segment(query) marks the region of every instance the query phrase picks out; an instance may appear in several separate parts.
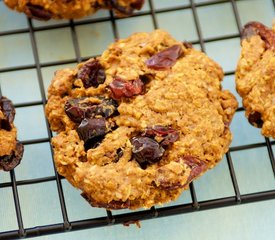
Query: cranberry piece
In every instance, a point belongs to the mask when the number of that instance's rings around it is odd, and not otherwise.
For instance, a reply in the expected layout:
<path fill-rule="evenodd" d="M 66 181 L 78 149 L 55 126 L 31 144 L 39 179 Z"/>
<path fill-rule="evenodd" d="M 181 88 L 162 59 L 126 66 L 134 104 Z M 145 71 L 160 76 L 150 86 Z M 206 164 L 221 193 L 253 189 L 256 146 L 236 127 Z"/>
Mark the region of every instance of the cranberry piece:
<path fill-rule="evenodd" d="M 130 4 L 130 5 L 132 8 L 140 10 L 142 7 L 144 3 L 144 0 L 136 0 L 136 1 Z"/>
<path fill-rule="evenodd" d="M 77 77 L 82 80 L 84 87 L 84 88 L 95 87 L 95 88 L 99 86 L 101 84 L 105 82 L 106 77 L 104 69 L 102 67 L 97 59 L 93 59 L 95 60 L 90 61 L 82 66 L 79 70 L 78 73 Z"/>
<path fill-rule="evenodd" d="M 135 80 L 129 81 L 123 80 L 117 77 L 109 84 L 110 90 L 111 88 L 112 96 L 115 99 L 120 99 L 123 97 L 125 97 L 130 98 L 134 96 L 142 93 L 143 91 L 144 84 L 139 78 Z"/>
<path fill-rule="evenodd" d="M 4 129 L 8 131 L 10 131 L 12 128 L 12 124 L 14 120 L 15 112 L 14 106 L 13 105 L 11 101 L 5 97 L 1 97 L 0 100 L 0 109 L 3 113 L 5 118 L 4 119 L 0 119 L 0 128 Z"/>
<path fill-rule="evenodd" d="M 85 118 L 93 118 L 97 116 L 101 116 L 107 118 L 114 114 L 117 110 L 117 104 L 113 99 L 99 98 L 102 102 L 100 104 L 96 104 L 91 102 L 83 101 L 87 98 L 78 98 L 76 99 L 69 99 L 65 104 L 65 112 L 68 116 L 73 122 L 79 123 Z"/>
<path fill-rule="evenodd" d="M 190 172 L 186 182 L 184 184 L 179 181 L 170 181 L 163 177 L 159 179 L 158 184 L 159 184 L 158 187 L 162 189 L 169 190 L 175 190 L 179 188 L 183 188 L 185 187 L 193 180 L 197 177 L 203 172 L 207 169 L 207 165 L 204 161 L 199 159 L 199 158 L 189 155 L 188 157 L 188 155 L 179 159 L 178 162 L 185 164 L 190 168 Z M 163 171 L 162 167 L 161 166 L 158 170 L 161 175 Z"/>
<path fill-rule="evenodd" d="M 113 209 L 115 210 L 128 208 L 132 205 L 131 204 L 130 200 L 126 200 L 125 202 L 121 201 L 117 201 L 113 200 L 111 202 L 105 203 L 101 201 L 102 202 L 99 202 L 94 199 L 89 195 L 83 192 L 81 195 L 91 206 L 101 208 L 109 209 Z"/>
<path fill-rule="evenodd" d="M 117 113 L 117 109 L 118 105 L 116 101 L 112 99 L 105 98 L 101 98 L 102 100 L 102 102 L 96 107 L 95 111 L 95 115 L 99 115 L 105 118 L 107 118 Z M 88 116 L 91 117 L 93 115 L 92 112 L 88 111 Z"/>
<path fill-rule="evenodd" d="M 203 172 L 207 169 L 207 164 L 202 160 L 196 157 L 192 156 L 184 156 L 183 159 L 185 164 L 187 164 L 191 169 L 190 175 L 189 175 L 187 183 L 188 184 L 194 179 L 200 175 Z"/>
<path fill-rule="evenodd" d="M 101 140 L 102 137 L 107 133 L 106 120 L 103 118 L 92 118 L 90 119 L 84 118 L 81 122 L 77 129 L 77 132 L 81 140 L 85 141 L 84 142 L 85 149 L 88 149 L 95 146 L 96 143 Z"/>
<path fill-rule="evenodd" d="M 38 20 L 42 20 L 46 21 L 51 19 L 52 15 L 49 11 L 45 10 L 42 6 L 36 5 L 35 5 L 28 3 L 26 6 L 25 12 L 28 17 L 33 18 Z"/>
<path fill-rule="evenodd" d="M 174 129 L 170 127 L 160 126 L 161 125 L 157 125 L 152 127 L 147 128 L 143 134 L 141 135 L 153 138 L 157 136 L 162 138 L 160 145 L 164 147 L 169 145 L 169 144 L 173 143 L 179 139 L 179 132 Z"/>
<path fill-rule="evenodd" d="M 258 128 L 261 128 L 263 124 L 263 120 L 260 118 L 262 117 L 261 113 L 256 111 L 257 112 L 253 112 L 249 114 L 248 119 L 249 123 L 254 126 Z"/>
<path fill-rule="evenodd" d="M 275 48 L 275 33 L 270 29 L 261 23 L 259 22 L 257 22 L 253 21 L 255 22 L 250 22 L 245 25 L 242 31 L 241 36 L 242 39 L 246 39 L 251 37 L 255 35 L 259 35 L 266 44 L 266 48 Z"/>
<path fill-rule="evenodd" d="M 132 152 L 135 159 L 141 166 L 147 165 L 149 163 L 154 163 L 158 162 L 163 155 L 165 150 L 159 144 L 159 143 L 152 139 L 148 137 L 144 137 L 140 136 L 141 137 L 135 137 L 131 139 L 131 142 L 133 146 Z"/>
<path fill-rule="evenodd" d="M 173 46 L 168 48 L 154 55 L 145 62 L 148 68 L 150 68 L 156 70 L 166 70 L 172 67 L 176 62 L 178 58 L 182 56 L 183 53 L 181 45 L 175 45 Z"/>
<path fill-rule="evenodd" d="M 85 105 L 79 102 L 85 98 L 79 98 L 77 99 L 69 99 L 65 104 L 64 108 L 65 112 L 68 116 L 73 122 L 79 123 L 84 119 L 86 108 L 87 110 L 88 105 L 86 102 Z M 94 105 L 90 106 L 93 107 L 93 106 Z"/>
<path fill-rule="evenodd" d="M 129 7 L 125 6 L 122 6 L 118 0 L 108 0 L 110 1 L 106 3 L 110 6 L 110 7 L 114 9 L 120 13 L 124 15 L 131 15 L 133 13 L 134 9 L 141 9 L 142 6 L 144 2 L 144 0 L 136 0 L 135 2 L 131 3 Z"/>
<path fill-rule="evenodd" d="M 9 171 L 15 168 L 21 161 L 23 155 L 24 149 L 24 147 L 22 143 L 18 141 L 17 140 L 16 147 L 16 148 L 14 152 L 10 155 L 1 156 L 0 159 L 0 165 L 4 170 L 5 171 Z"/>
<path fill-rule="evenodd" d="M 110 0 L 111 9 L 112 8 L 116 10 L 120 13 L 126 15 L 131 15 L 133 13 L 133 9 L 129 9 L 123 6 L 121 6 L 117 0 Z"/>
<path fill-rule="evenodd" d="M 165 151 L 165 147 L 179 139 L 179 132 L 170 127 L 161 126 L 157 125 L 157 126 L 147 128 L 140 136 L 132 138 L 131 142 L 133 146 L 132 152 L 134 157 L 143 169 L 149 164 L 158 162 L 163 155 Z"/>

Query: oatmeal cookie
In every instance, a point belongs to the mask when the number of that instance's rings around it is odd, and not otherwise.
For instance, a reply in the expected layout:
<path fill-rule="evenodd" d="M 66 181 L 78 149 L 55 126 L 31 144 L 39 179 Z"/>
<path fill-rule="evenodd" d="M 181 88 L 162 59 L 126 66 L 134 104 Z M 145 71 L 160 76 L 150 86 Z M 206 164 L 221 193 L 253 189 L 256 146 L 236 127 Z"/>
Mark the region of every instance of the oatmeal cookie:
<path fill-rule="evenodd" d="M 140 10 L 145 0 L 53 0 L 4 0 L 7 6 L 20 12 L 24 12 L 28 17 L 33 18 L 38 20 L 61 19 L 69 19 L 80 18 L 96 12 L 97 10 L 102 9 L 114 9 L 118 16 L 124 16 L 131 15 L 134 10 Z"/>
<path fill-rule="evenodd" d="M 17 140 L 17 132 L 16 128 L 13 123 L 15 114 L 15 110 L 13 106 L 11 101 L 5 97 L 1 97 L 0 100 L 0 169 L 3 169 L 5 171 L 9 171 L 15 168 L 20 162 L 23 154 L 24 148 L 22 143 Z"/>
<path fill-rule="evenodd" d="M 162 204 L 176 199 L 192 180 L 217 164 L 228 149 L 232 137 L 229 128 L 229 124 L 237 107 L 237 101 L 231 93 L 220 88 L 223 72 L 220 66 L 201 52 L 192 48 L 189 44 L 176 41 L 167 33 L 161 30 L 157 30 L 151 33 L 137 33 L 114 43 L 99 57 L 80 64 L 74 69 L 65 69 L 57 71 L 48 89 L 48 102 L 46 106 L 46 114 L 52 130 L 59 133 L 52 140 L 55 162 L 58 172 L 67 178 L 72 185 L 82 190 L 83 196 L 93 206 L 111 209 L 150 207 L 156 204 Z"/>
<path fill-rule="evenodd" d="M 272 30 L 258 22 L 249 22 L 244 27 L 242 33 L 242 39 L 241 43 L 242 47 L 241 54 L 238 64 L 236 74 L 236 89 L 243 99 L 243 105 L 246 111 L 246 116 L 251 124 L 256 127 L 261 128 L 262 134 L 267 137 L 271 137 L 275 138 L 275 21 Z"/>

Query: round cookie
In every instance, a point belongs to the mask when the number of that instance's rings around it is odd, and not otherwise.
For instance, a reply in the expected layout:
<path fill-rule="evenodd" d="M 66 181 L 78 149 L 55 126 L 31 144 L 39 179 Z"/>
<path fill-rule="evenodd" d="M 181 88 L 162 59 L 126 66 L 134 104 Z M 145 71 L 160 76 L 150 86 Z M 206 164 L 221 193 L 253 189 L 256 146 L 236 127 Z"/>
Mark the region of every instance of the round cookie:
<path fill-rule="evenodd" d="M 80 18 L 96 12 L 97 10 L 102 9 L 113 9 L 120 16 L 124 16 L 131 15 L 134 10 L 140 10 L 145 0 L 54 0 L 56 1 L 48 0 L 4 0 L 7 6 L 11 8 L 20 12 L 24 12 L 28 17 L 33 18 L 38 20 L 61 19 L 69 19 Z"/>
<path fill-rule="evenodd" d="M 236 89 L 243 99 L 243 105 L 246 111 L 246 116 L 249 122 L 254 126 L 262 129 L 261 131 L 264 136 L 275 138 L 275 23 L 272 30 L 258 22 L 249 22 L 244 27 L 242 33 L 242 39 L 241 43 L 242 47 L 241 53 L 236 72 Z"/>
<path fill-rule="evenodd" d="M 189 44 L 176 41 L 167 33 L 161 30 L 157 30 L 151 33 L 137 33 L 114 43 L 99 57 L 80 64 L 74 69 L 65 69 L 57 71 L 48 89 L 48 102 L 46 106 L 46 114 L 52 129 L 59 134 L 52 139 L 55 162 L 58 172 L 67 178 L 71 184 L 83 191 L 82 195 L 94 206 L 112 209 L 149 207 L 176 199 L 192 180 L 217 164 L 228 149 L 232 136 L 228 128 L 237 106 L 236 98 L 229 92 L 221 90 L 221 83 L 223 72 L 220 66 L 201 52 L 192 48 Z"/>
<path fill-rule="evenodd" d="M 11 101 L 5 97 L 1 97 L 0 100 L 0 169 L 3 169 L 5 171 L 9 171 L 15 168 L 20 162 L 22 158 L 24 149 L 23 144 L 17 140 L 17 132 L 16 128 L 13 123 L 15 114 L 15 110 Z"/>

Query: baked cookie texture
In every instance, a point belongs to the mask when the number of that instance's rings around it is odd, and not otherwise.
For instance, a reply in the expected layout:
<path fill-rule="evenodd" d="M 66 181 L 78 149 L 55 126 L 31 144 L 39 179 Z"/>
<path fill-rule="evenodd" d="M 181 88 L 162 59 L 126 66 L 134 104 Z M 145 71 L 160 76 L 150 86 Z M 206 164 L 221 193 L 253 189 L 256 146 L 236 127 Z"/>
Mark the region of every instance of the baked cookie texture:
<path fill-rule="evenodd" d="M 231 93 L 221 88 L 223 72 L 220 66 L 203 53 L 192 48 L 189 44 L 176 41 L 165 31 L 157 30 L 151 33 L 137 33 L 111 44 L 105 52 L 99 57 L 80 64 L 74 69 L 65 69 L 57 71 L 48 89 L 48 102 L 46 106 L 46 114 L 52 130 L 59 132 L 52 140 L 55 164 L 59 173 L 67 178 L 72 185 L 82 190 L 82 195 L 94 206 L 112 209 L 150 207 L 157 204 L 162 204 L 176 199 L 192 180 L 216 165 L 227 151 L 232 138 L 229 128 L 230 123 L 237 106 L 237 101 Z"/>
<path fill-rule="evenodd" d="M 243 27 L 241 44 L 242 48 L 241 53 L 236 72 L 236 89 L 243 99 L 243 105 L 246 111 L 245 113 L 248 120 L 253 126 L 260 128 L 263 135 L 267 137 L 271 137 L 275 138 L 275 21 L 273 25 L 273 29 L 270 29 L 261 23 L 257 22 L 249 22 Z"/>
<path fill-rule="evenodd" d="M 17 140 L 17 130 L 13 123 L 15 115 L 15 110 L 11 101 L 5 97 L 1 97 L 0 100 L 0 170 L 9 171 L 15 168 L 20 162 L 22 158 L 24 149 L 23 144 Z"/>
<path fill-rule="evenodd" d="M 33 18 L 40 20 L 59 19 L 69 19 L 80 18 L 96 12 L 97 10 L 102 9 L 113 9 L 118 16 L 127 16 L 132 14 L 134 10 L 139 10 L 143 6 L 144 0 L 3 0 L 9 8 L 16 10 L 20 12 L 24 12 L 28 17 Z"/>

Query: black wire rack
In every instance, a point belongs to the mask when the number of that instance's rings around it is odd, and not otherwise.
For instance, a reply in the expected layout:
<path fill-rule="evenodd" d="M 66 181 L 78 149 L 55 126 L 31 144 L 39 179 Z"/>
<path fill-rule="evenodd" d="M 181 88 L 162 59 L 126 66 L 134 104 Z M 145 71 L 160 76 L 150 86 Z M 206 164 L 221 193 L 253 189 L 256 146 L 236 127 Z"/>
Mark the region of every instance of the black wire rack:
<path fill-rule="evenodd" d="M 12 188 L 13 197 L 17 220 L 18 228 L 11 231 L 0 232 L 0 239 L 7 239 L 32 237 L 49 234 L 99 227 L 116 224 L 120 224 L 155 218 L 204 210 L 271 199 L 275 199 L 275 190 L 256 192 L 257 193 L 241 194 L 234 167 L 231 153 L 244 150 L 260 148 L 263 147 L 267 149 L 273 172 L 275 175 L 275 161 L 272 146 L 275 145 L 275 141 L 265 137 L 265 142 L 251 144 L 231 147 L 226 156 L 227 163 L 230 174 L 232 184 L 235 194 L 229 197 L 222 198 L 203 201 L 198 201 L 196 191 L 193 183 L 190 183 L 191 203 L 155 208 L 134 212 L 115 214 L 111 211 L 106 211 L 106 216 L 75 221 L 70 221 L 68 215 L 61 181 L 62 179 L 55 170 L 54 176 L 25 180 L 17 181 L 15 171 L 10 171 L 10 182 L 0 183 L 0 189 L 5 188 Z M 93 19 L 86 19 L 79 21 L 70 21 L 53 25 L 35 27 L 31 19 L 27 19 L 28 27 L 17 30 L 11 30 L 0 32 L 0 36 L 12 35 L 22 33 L 28 33 L 30 37 L 34 60 L 34 64 L 24 65 L 13 67 L 0 68 L 0 73 L 31 69 L 36 69 L 42 101 L 37 101 L 15 104 L 16 109 L 31 106 L 45 106 L 47 100 L 45 95 L 43 78 L 41 68 L 73 63 L 78 63 L 94 56 L 90 56 L 85 58 L 81 57 L 78 37 L 76 33 L 76 26 L 101 22 L 111 21 L 113 34 L 115 39 L 119 38 L 118 28 L 116 22 L 119 19 L 110 10 L 110 16 Z M 241 27 L 240 14 L 235 0 L 210 0 L 197 3 L 193 0 L 190 0 L 189 3 L 180 7 L 175 7 L 156 9 L 152 0 L 148 0 L 149 10 L 137 12 L 129 18 L 134 18 L 140 16 L 151 16 L 153 24 L 155 29 L 159 27 L 156 14 L 161 13 L 166 13 L 177 10 L 183 10 L 187 9 L 191 10 L 199 40 L 191 42 L 193 44 L 199 44 L 202 50 L 205 51 L 205 43 L 222 40 L 237 38 L 240 36 Z M 18 186 L 36 184 L 45 182 L 55 182 L 58 192 L 58 196 L 62 214 L 63 221 L 50 225 L 34 226 L 30 228 L 25 228 L 21 210 L 21 207 L 18 190 Z M 56 61 L 44 63 L 40 62 L 35 32 L 61 28 L 69 26 L 76 57 L 68 60 Z M 229 3 L 234 13 L 238 33 L 225 35 L 219 37 L 203 38 L 202 30 L 197 11 L 199 7 L 214 5 L 222 3 Z M 52 133 L 47 122 L 47 131 L 48 137 L 40 139 L 22 141 L 24 145 L 28 145 L 38 143 L 49 143 L 52 136 Z M 225 72 L 225 75 L 233 75 L 235 71 Z M 241 107 L 237 111 L 242 112 L 245 110 Z M 275 8 L 275 1 L 273 0 L 272 3 Z M 0 86 L 0 97 L 1 95 L 1 84 Z"/>

